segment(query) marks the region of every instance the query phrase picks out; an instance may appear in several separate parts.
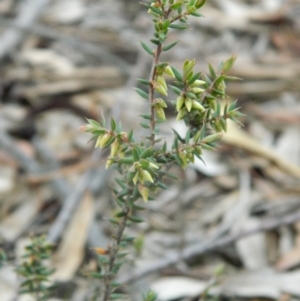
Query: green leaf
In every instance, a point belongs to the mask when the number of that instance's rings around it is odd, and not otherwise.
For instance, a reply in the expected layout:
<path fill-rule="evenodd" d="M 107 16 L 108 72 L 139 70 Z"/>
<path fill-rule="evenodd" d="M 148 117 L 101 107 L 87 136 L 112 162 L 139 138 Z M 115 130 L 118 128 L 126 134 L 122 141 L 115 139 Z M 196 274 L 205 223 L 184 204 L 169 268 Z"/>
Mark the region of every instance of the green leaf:
<path fill-rule="evenodd" d="M 213 92 L 218 95 L 222 95 L 221 96 L 225 95 L 225 92 L 222 90 L 214 88 L 212 91 Z"/>
<path fill-rule="evenodd" d="M 119 218 L 125 216 L 127 213 L 123 211 L 121 211 L 117 213 L 116 212 L 115 217 L 117 217 Z"/>
<path fill-rule="evenodd" d="M 216 111 L 217 112 L 215 112 L 218 117 L 221 113 L 221 105 L 219 101 L 217 104 Z"/>
<path fill-rule="evenodd" d="M 173 131 L 176 137 L 181 143 L 185 143 L 185 141 L 179 134 L 176 130 L 172 128 Z M 178 146 L 177 147 L 178 149 Z"/>
<path fill-rule="evenodd" d="M 225 104 L 223 115 L 226 115 L 228 111 L 228 103 L 226 103 L 226 106 Z"/>
<path fill-rule="evenodd" d="M 164 21 L 163 26 L 163 30 L 166 31 L 167 31 L 170 24 L 170 20 L 168 19 Z"/>
<path fill-rule="evenodd" d="M 171 9 L 176 10 L 180 8 L 181 8 L 182 4 L 183 3 L 177 2 L 179 3 L 175 3 L 171 5 Z"/>
<path fill-rule="evenodd" d="M 222 82 L 223 82 L 226 77 L 225 75 L 221 75 L 220 77 L 219 75 L 217 79 L 216 79 L 214 84 L 217 85 Z"/>
<path fill-rule="evenodd" d="M 191 79 L 188 80 L 188 84 L 190 85 L 194 83 L 198 78 L 199 80 L 199 77 L 201 73 L 202 72 L 197 72 L 199 73 L 195 73 L 191 78 Z"/>
<path fill-rule="evenodd" d="M 127 236 L 129 237 L 125 237 L 121 239 L 127 242 L 131 242 L 135 240 L 136 238 L 137 237 L 129 236 L 131 237 Z"/>
<path fill-rule="evenodd" d="M 207 144 L 218 141 L 219 140 L 222 138 L 222 134 L 218 133 L 217 134 L 213 134 L 208 136 L 204 138 L 201 142 Z"/>
<path fill-rule="evenodd" d="M 208 86 L 209 85 L 213 82 L 212 81 L 206 74 L 203 74 L 205 82 L 206 82 Z"/>
<path fill-rule="evenodd" d="M 208 64 L 210 73 L 213 79 L 215 79 L 217 75 L 216 74 L 212 65 L 210 63 Z"/>
<path fill-rule="evenodd" d="M 133 137 L 133 130 L 131 129 L 128 134 L 128 140 L 131 141 L 132 141 Z"/>
<path fill-rule="evenodd" d="M 202 162 L 206 167 L 206 164 L 201 155 L 197 152 L 194 153 L 196 157 L 202 161 Z"/>
<path fill-rule="evenodd" d="M 144 42 L 140 41 L 141 45 L 145 51 L 149 54 L 153 56 L 154 55 L 154 51 L 146 44 Z"/>
<path fill-rule="evenodd" d="M 126 257 L 128 254 L 128 252 L 119 252 L 116 256 L 116 258 L 120 259 Z M 128 245 L 127 241 L 126 244 L 127 245 Z M 123 241 L 122 239 L 121 243 Z"/>
<path fill-rule="evenodd" d="M 122 132 L 122 124 L 120 120 L 117 125 L 116 132 L 117 130 L 117 134 L 118 133 Z"/>
<path fill-rule="evenodd" d="M 193 139 L 194 143 L 196 143 L 201 139 L 203 139 L 204 133 L 203 134 L 204 129 L 204 125 L 194 136 Z"/>
<path fill-rule="evenodd" d="M 195 7 L 198 9 L 202 7 L 206 2 L 206 0 L 197 0 L 195 4 Z"/>
<path fill-rule="evenodd" d="M 159 181 L 158 180 L 156 184 L 158 184 L 156 185 L 165 190 L 168 190 L 169 187 L 163 183 Z"/>
<path fill-rule="evenodd" d="M 148 129 L 150 128 L 149 124 L 144 123 L 140 123 L 140 124 L 143 128 Z"/>
<path fill-rule="evenodd" d="M 220 120 L 222 127 L 223 131 L 226 132 L 227 132 L 227 123 L 225 119 L 223 118 L 220 119 Z"/>
<path fill-rule="evenodd" d="M 228 113 L 229 112 L 233 111 L 236 107 L 237 103 L 237 100 L 236 100 L 230 104 L 228 109 Z"/>
<path fill-rule="evenodd" d="M 175 67 L 171 67 L 172 70 L 175 76 L 178 81 L 182 82 L 183 78 L 181 74 Z"/>
<path fill-rule="evenodd" d="M 124 189 L 123 189 L 119 192 L 118 193 L 116 196 L 118 198 L 124 197 L 125 196 L 129 194 L 129 190 L 126 188 Z"/>
<path fill-rule="evenodd" d="M 134 162 L 138 162 L 140 159 L 140 157 L 138 152 L 136 148 L 134 148 L 132 152 L 133 156 L 133 158 Z"/>
<path fill-rule="evenodd" d="M 176 149 L 177 151 L 178 147 L 178 138 L 179 137 L 175 136 L 174 141 L 174 149 Z"/>
<path fill-rule="evenodd" d="M 166 38 L 166 34 L 161 32 L 159 34 L 159 39 L 161 43 L 165 41 Z"/>
<path fill-rule="evenodd" d="M 172 90 L 173 90 L 175 94 L 179 95 L 183 92 L 177 87 L 172 85 L 170 86 Z"/>
<path fill-rule="evenodd" d="M 191 15 L 197 17 L 205 17 L 203 15 L 197 12 L 192 12 Z"/>
<path fill-rule="evenodd" d="M 153 154 L 153 149 L 154 148 L 150 147 L 146 149 L 141 153 L 140 157 L 141 159 L 145 159 L 147 158 Z"/>
<path fill-rule="evenodd" d="M 133 158 L 134 157 L 122 157 L 124 158 L 119 158 L 117 162 L 120 164 L 127 164 L 129 165 L 134 163 Z"/>
<path fill-rule="evenodd" d="M 111 287 L 116 288 L 121 286 L 122 285 L 118 282 L 113 281 L 113 282 L 110 283 Z"/>
<path fill-rule="evenodd" d="M 111 120 L 111 130 L 114 131 L 116 130 L 116 123 L 114 119 L 112 117 Z"/>
<path fill-rule="evenodd" d="M 132 207 L 133 210 L 145 210 L 145 208 L 140 206 L 134 205 Z"/>
<path fill-rule="evenodd" d="M 144 85 L 146 85 L 150 86 L 151 84 L 152 83 L 148 80 L 140 78 L 137 78 L 137 81 Z"/>
<path fill-rule="evenodd" d="M 141 117 L 147 120 L 150 120 L 151 119 L 151 115 L 147 114 L 141 114 L 143 115 L 138 115 Z"/>
<path fill-rule="evenodd" d="M 146 99 L 150 98 L 149 97 L 148 93 L 147 93 L 144 91 L 138 88 L 135 88 L 136 92 L 142 97 Z"/>
<path fill-rule="evenodd" d="M 159 15 L 164 16 L 164 12 L 153 6 L 148 5 L 150 6 L 147 7 L 155 13 Z"/>
<path fill-rule="evenodd" d="M 222 70 L 223 73 L 227 73 L 232 67 L 236 59 L 236 56 L 233 56 L 231 57 L 223 63 Z"/>
<path fill-rule="evenodd" d="M 127 297 L 125 294 L 120 294 L 114 293 L 110 295 L 110 299 L 115 300 L 119 299 L 123 299 Z"/>
<path fill-rule="evenodd" d="M 197 97 L 194 93 L 190 92 L 187 92 L 185 93 L 187 97 L 192 99 L 196 99 Z"/>
<path fill-rule="evenodd" d="M 136 174 L 136 172 L 131 171 L 133 172 L 129 171 L 127 174 L 127 182 L 130 183 L 132 182 L 134 177 Z"/>
<path fill-rule="evenodd" d="M 129 220 L 135 223 L 140 223 L 145 221 L 141 218 L 136 216 L 135 216 L 132 215 L 128 217 Z"/>
<path fill-rule="evenodd" d="M 115 200 L 117 204 L 120 208 L 123 208 L 125 202 L 123 198 L 115 198 Z"/>
<path fill-rule="evenodd" d="M 88 123 L 93 126 L 93 127 L 97 129 L 101 129 L 102 128 L 101 124 L 96 121 L 92 119 L 87 119 Z"/>
<path fill-rule="evenodd" d="M 204 149 L 211 151 L 215 149 L 215 147 L 209 145 L 204 143 L 202 144 L 201 142 L 201 147 Z"/>
<path fill-rule="evenodd" d="M 179 41 L 174 41 L 176 42 L 173 42 L 163 47 L 162 46 L 162 51 L 167 51 L 174 47 Z"/>
<path fill-rule="evenodd" d="M 186 134 L 185 139 L 185 143 L 188 144 L 190 140 L 191 132 L 190 134 L 190 129 L 189 129 Z"/>
<path fill-rule="evenodd" d="M 226 74 L 225 79 L 228 80 L 243 80 L 243 79 L 238 77 L 232 76 L 227 76 Z"/>
<path fill-rule="evenodd" d="M 170 24 L 169 27 L 170 28 L 174 29 L 183 30 L 189 28 L 185 25 L 181 24 Z"/>
<path fill-rule="evenodd" d="M 157 39 L 150 39 L 150 42 L 156 45 L 160 45 L 161 44 L 159 40 Z"/>
<path fill-rule="evenodd" d="M 119 223 L 119 221 L 115 219 L 111 218 L 113 219 L 109 219 L 109 221 L 113 224 L 118 225 Z"/>

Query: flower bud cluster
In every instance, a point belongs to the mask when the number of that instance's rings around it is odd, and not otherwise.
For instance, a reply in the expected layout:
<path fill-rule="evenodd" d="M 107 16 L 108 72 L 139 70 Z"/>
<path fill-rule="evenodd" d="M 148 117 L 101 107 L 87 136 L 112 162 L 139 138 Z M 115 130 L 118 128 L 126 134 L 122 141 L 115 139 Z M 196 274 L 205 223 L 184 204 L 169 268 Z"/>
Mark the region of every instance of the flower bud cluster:
<path fill-rule="evenodd" d="M 99 148 L 104 149 L 110 146 L 110 155 L 108 159 L 106 164 L 106 168 L 110 167 L 117 159 L 124 157 L 124 144 L 129 141 L 127 132 L 123 132 L 120 125 L 117 127 L 113 118 L 111 121 L 111 130 L 108 130 L 99 123 L 91 119 L 87 119 L 88 124 L 81 126 L 80 130 L 84 132 L 89 132 L 93 134 L 96 141 L 95 148 Z"/>

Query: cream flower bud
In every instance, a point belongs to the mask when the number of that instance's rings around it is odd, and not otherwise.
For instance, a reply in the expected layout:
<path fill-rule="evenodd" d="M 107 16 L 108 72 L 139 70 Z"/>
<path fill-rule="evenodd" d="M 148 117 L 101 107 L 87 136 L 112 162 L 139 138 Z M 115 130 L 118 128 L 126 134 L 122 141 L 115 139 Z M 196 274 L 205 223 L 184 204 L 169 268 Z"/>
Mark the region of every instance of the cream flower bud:
<path fill-rule="evenodd" d="M 184 108 L 180 110 L 176 118 L 177 122 L 178 121 L 184 118 L 187 114 L 187 110 Z"/>
<path fill-rule="evenodd" d="M 190 112 L 192 107 L 193 100 L 191 98 L 187 98 L 185 101 L 185 106 L 188 112 Z"/>
<path fill-rule="evenodd" d="M 166 96 L 168 95 L 167 90 L 163 87 L 164 86 L 158 83 L 155 83 L 154 89 L 159 93 Z"/>
<path fill-rule="evenodd" d="M 204 89 L 197 87 L 195 87 L 191 89 L 191 92 L 195 94 L 197 94 L 201 93 L 205 91 Z"/>
<path fill-rule="evenodd" d="M 201 86 L 205 84 L 206 84 L 206 82 L 202 80 L 197 80 L 192 84 L 193 88 L 195 85 L 196 87 Z"/>
<path fill-rule="evenodd" d="M 194 100 L 192 104 L 192 108 L 196 110 L 198 110 L 202 112 L 203 111 L 205 111 L 205 108 L 198 102 Z"/>
<path fill-rule="evenodd" d="M 149 189 L 144 185 L 140 184 L 139 186 L 138 184 L 138 188 L 139 192 L 141 195 L 144 201 L 147 202 L 148 200 Z"/>
<path fill-rule="evenodd" d="M 164 68 L 164 73 L 167 74 L 173 78 L 175 78 L 175 76 L 170 66 L 168 66 Z"/>
<path fill-rule="evenodd" d="M 183 106 L 184 102 L 184 97 L 180 96 L 178 98 L 177 96 L 176 103 L 176 111 L 179 112 Z"/>

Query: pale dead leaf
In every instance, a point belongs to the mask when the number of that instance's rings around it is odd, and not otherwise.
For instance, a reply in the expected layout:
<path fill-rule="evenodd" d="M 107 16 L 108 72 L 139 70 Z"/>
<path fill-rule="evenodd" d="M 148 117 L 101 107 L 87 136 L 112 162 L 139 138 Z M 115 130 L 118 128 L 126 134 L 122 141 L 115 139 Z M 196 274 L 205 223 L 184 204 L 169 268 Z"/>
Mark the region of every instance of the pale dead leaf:
<path fill-rule="evenodd" d="M 266 242 L 265 233 L 261 232 L 241 239 L 236 242 L 236 248 L 245 268 L 253 270 L 264 267 L 268 265 L 266 254 L 267 254 L 266 249 Z M 248 217 L 243 220 L 243 224 L 239 226 L 239 230 L 244 229 L 241 231 L 248 231 L 246 230 L 260 225 L 260 220 L 253 218 Z"/>
<path fill-rule="evenodd" d="M 69 74 L 75 69 L 71 61 L 65 57 L 52 50 L 46 49 L 31 49 L 21 52 L 21 59 L 23 62 L 39 68 L 44 68 L 53 72 L 58 75 Z"/>
<path fill-rule="evenodd" d="M 72 219 L 65 232 L 60 245 L 57 251 L 54 255 L 53 260 L 53 266 L 56 270 L 53 276 L 52 276 L 54 280 L 59 281 L 70 281 L 73 277 L 79 267 L 83 257 L 84 253 L 84 249 L 90 225 L 93 219 L 94 208 L 93 207 L 93 201 L 92 197 L 90 193 L 86 192 Z"/>
<path fill-rule="evenodd" d="M 225 280 L 220 286 L 219 291 L 224 294 L 227 294 L 235 296 L 251 298 L 252 297 L 264 297 L 274 299 L 278 299 L 282 293 L 287 293 L 299 297 L 300 295 L 300 271 L 281 273 L 269 268 L 265 268 L 254 271 L 249 272 L 249 271 L 238 273 L 234 275 L 226 276 Z"/>
<path fill-rule="evenodd" d="M 15 179 L 16 169 L 11 167 L 11 166 L 1 164 L 0 167 L 0 194 L 2 194 L 7 193 L 11 191 L 15 185 Z"/>
<path fill-rule="evenodd" d="M 237 125 L 232 122 L 228 122 L 228 132 L 224 135 L 222 140 L 226 143 L 245 150 L 251 153 L 258 155 L 267 159 L 275 164 L 279 168 L 286 173 L 297 178 L 300 178 L 300 167 L 293 164 L 277 155 L 274 151 L 263 146 L 244 131 L 238 128 Z"/>
<path fill-rule="evenodd" d="M 80 21 L 84 16 L 85 12 L 85 9 L 83 1 L 79 0 L 66 0 L 64 1 L 56 1 L 53 6 L 51 6 L 47 13 L 46 18 L 50 21 L 54 22 L 58 22 L 62 24 L 69 24 Z"/>
<path fill-rule="evenodd" d="M 268 298 L 277 299 L 280 297 L 280 289 L 275 272 L 269 269 L 258 270 L 249 272 L 249 271 L 238 273 L 234 275 L 226 276 L 224 281 L 220 287 L 222 293 L 227 295 L 251 298 L 252 297 L 264 297 Z"/>
<path fill-rule="evenodd" d="M 178 299 L 184 297 L 191 297 L 196 296 L 202 293 L 207 287 L 207 282 L 202 281 L 195 279 L 184 277 L 165 277 L 159 279 L 152 284 L 151 288 L 158 296 L 158 301 L 165 301 Z"/>

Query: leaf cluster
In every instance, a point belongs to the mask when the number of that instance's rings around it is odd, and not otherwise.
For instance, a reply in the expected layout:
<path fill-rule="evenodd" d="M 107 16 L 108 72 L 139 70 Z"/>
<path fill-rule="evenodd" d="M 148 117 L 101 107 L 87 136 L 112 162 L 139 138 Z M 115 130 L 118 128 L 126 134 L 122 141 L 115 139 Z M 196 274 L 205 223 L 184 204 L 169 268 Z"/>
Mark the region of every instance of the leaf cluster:
<path fill-rule="evenodd" d="M 22 263 L 18 266 L 16 270 L 19 275 L 23 277 L 23 282 L 22 280 L 20 293 L 23 294 L 28 294 L 26 293 L 34 294 L 38 300 L 47 300 L 48 297 L 52 288 L 48 285 L 49 280 L 49 276 L 55 271 L 48 268 L 45 264 L 45 260 L 49 259 L 52 249 L 52 245 L 48 244 L 44 236 L 43 236 L 33 238 L 30 244 L 25 247 L 26 252 L 23 258 Z"/>

